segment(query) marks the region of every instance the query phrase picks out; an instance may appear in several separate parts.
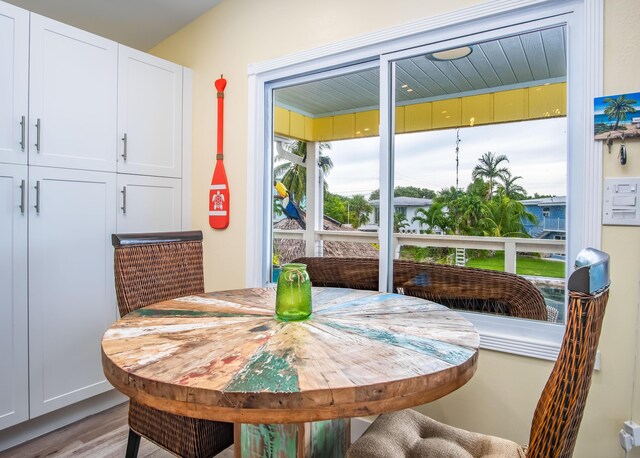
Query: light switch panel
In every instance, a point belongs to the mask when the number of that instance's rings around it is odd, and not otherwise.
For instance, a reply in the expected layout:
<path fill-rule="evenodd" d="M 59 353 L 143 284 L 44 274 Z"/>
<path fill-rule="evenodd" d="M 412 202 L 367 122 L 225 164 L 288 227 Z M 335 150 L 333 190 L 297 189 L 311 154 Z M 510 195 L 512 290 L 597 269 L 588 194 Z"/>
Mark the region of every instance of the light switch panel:
<path fill-rule="evenodd" d="M 621 225 L 640 226 L 640 210 L 639 205 L 640 177 L 624 178 L 605 178 L 604 183 L 603 224 L 608 225 Z"/>

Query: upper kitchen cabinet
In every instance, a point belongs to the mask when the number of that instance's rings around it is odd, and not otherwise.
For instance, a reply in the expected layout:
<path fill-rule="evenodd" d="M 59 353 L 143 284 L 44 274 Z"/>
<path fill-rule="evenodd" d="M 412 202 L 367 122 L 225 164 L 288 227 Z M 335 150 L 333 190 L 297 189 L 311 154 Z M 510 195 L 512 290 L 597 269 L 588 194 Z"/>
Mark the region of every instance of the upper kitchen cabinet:
<path fill-rule="evenodd" d="M 183 70 L 181 66 L 121 45 L 119 49 L 118 84 L 118 160 L 117 171 L 121 173 L 171 177 L 181 178 L 182 139 L 182 96 Z"/>
<path fill-rule="evenodd" d="M 9 4 L 0 2 L 0 163 L 27 164 L 27 139 L 28 93 L 29 19 L 29 12 Z"/>
<path fill-rule="evenodd" d="M 117 143 L 115 134 L 117 127 L 117 44 L 109 40 L 32 13 L 31 18 L 29 106 L 29 164 L 35 165 L 102 171 L 115 171 Z"/>

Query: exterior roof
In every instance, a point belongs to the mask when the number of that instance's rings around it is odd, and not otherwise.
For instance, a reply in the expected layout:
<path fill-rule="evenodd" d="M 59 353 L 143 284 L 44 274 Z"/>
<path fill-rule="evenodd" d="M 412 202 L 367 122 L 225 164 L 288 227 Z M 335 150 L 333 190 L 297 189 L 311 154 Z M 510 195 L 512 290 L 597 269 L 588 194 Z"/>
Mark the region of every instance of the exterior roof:
<path fill-rule="evenodd" d="M 432 199 L 418 198 L 402 196 L 398 197 L 394 197 L 393 202 L 394 206 L 400 206 L 407 207 L 411 206 L 416 207 L 426 207 L 432 205 Z M 374 207 L 379 207 L 380 201 L 377 199 L 368 202 Z"/>
<path fill-rule="evenodd" d="M 535 199 L 528 199 L 519 201 L 524 205 L 527 206 L 566 206 L 566 196 L 553 196 L 555 197 L 550 197 Z"/>

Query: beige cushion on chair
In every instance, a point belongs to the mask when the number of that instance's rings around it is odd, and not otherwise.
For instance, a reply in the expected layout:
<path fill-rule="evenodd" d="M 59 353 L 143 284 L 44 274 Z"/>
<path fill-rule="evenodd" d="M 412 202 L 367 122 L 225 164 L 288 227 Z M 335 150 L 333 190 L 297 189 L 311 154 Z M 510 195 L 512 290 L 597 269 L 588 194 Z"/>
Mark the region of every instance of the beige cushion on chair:
<path fill-rule="evenodd" d="M 525 453 L 518 444 L 501 438 L 479 434 L 452 427 L 438 422 L 413 410 L 408 409 L 398 412 L 381 415 L 369 428 L 361 438 L 354 443 L 347 453 L 347 458 L 398 458 L 402 457 L 467 458 L 525 458 Z"/>

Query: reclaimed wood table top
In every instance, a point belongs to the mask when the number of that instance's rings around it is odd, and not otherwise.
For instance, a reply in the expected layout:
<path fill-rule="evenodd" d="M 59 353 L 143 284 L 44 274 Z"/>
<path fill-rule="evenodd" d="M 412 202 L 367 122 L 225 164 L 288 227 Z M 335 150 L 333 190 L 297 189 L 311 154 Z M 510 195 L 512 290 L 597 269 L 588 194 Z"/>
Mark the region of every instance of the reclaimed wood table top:
<path fill-rule="evenodd" d="M 434 302 L 403 295 L 346 289 L 313 287 L 313 314 L 306 321 L 286 322 L 275 319 L 275 287 L 225 291 L 185 297 L 154 304 L 128 314 L 106 331 L 102 343 L 103 368 L 108 380 L 122 393 L 152 407 L 186 416 L 240 423 L 281 423 L 314 421 L 368 415 L 398 410 L 432 401 L 457 389 L 472 377 L 477 363 L 479 336 L 475 328 L 458 313 Z"/>

